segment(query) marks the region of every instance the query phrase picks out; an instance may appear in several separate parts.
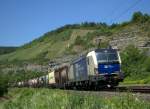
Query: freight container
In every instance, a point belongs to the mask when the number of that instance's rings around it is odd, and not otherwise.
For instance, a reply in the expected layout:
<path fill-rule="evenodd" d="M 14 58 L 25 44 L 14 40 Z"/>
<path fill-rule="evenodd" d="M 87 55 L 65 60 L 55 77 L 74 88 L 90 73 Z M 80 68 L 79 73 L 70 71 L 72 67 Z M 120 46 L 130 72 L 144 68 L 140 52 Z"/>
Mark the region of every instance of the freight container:
<path fill-rule="evenodd" d="M 72 63 L 69 67 L 68 78 L 69 82 L 71 82 L 75 81 L 74 73 L 73 69 L 73 65 Z"/>
<path fill-rule="evenodd" d="M 33 79 L 33 87 L 36 87 L 38 83 L 38 78 L 34 78 L 36 79 Z"/>
<path fill-rule="evenodd" d="M 56 83 L 54 73 L 54 71 L 53 71 L 49 73 L 48 74 L 48 84 L 51 85 Z"/>
<path fill-rule="evenodd" d="M 68 75 L 67 77 L 68 73 L 67 75 L 68 69 L 68 67 L 65 67 L 55 70 L 55 73 L 54 74 L 57 87 L 63 87 L 64 85 L 64 83 L 66 83 L 68 79 Z"/>
<path fill-rule="evenodd" d="M 38 82 L 39 86 L 46 86 L 47 84 L 47 80 L 46 75 L 39 77 Z"/>
<path fill-rule="evenodd" d="M 59 70 L 55 70 L 54 74 L 55 78 L 55 80 L 56 84 L 60 84 L 60 71 Z"/>
<path fill-rule="evenodd" d="M 61 71 L 60 74 L 61 84 L 63 84 L 67 82 L 68 80 L 68 67 L 64 67 Z"/>
<path fill-rule="evenodd" d="M 45 75 L 45 80 L 46 78 L 45 82 L 47 86 L 49 82 L 49 78 L 48 75 L 49 74 Z"/>
<path fill-rule="evenodd" d="M 33 84 L 32 78 L 31 80 L 28 80 L 28 85 L 31 87 Z"/>

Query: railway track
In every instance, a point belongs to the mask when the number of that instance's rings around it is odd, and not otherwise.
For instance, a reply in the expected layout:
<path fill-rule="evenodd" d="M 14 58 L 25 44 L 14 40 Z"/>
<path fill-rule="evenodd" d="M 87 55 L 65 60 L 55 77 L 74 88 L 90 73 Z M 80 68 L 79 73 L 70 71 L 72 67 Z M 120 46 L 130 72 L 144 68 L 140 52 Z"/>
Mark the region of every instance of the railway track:
<path fill-rule="evenodd" d="M 149 93 L 150 95 L 150 86 L 130 86 L 126 87 L 127 89 L 128 90 L 131 92 L 135 92 L 144 93 Z"/>
<path fill-rule="evenodd" d="M 139 93 L 145 93 L 150 94 L 150 86 L 120 86 L 116 87 L 112 89 L 104 89 L 101 91 L 107 91 L 120 92 L 126 92 Z"/>
<path fill-rule="evenodd" d="M 78 91 L 93 92 L 122 92 L 137 93 L 150 94 L 150 86 L 119 86 L 112 88 L 108 88 L 94 89 L 76 89 L 73 91 Z"/>
<path fill-rule="evenodd" d="M 86 96 L 91 95 L 99 97 L 103 97 L 108 98 L 119 96 L 119 97 L 126 96 L 133 96 L 137 98 L 142 99 L 142 100 L 150 102 L 150 86 L 119 86 L 117 87 L 112 89 L 108 89 L 92 90 L 76 90 L 78 91 L 72 90 L 67 90 L 68 93 L 72 93 L 80 95 L 84 95 Z"/>

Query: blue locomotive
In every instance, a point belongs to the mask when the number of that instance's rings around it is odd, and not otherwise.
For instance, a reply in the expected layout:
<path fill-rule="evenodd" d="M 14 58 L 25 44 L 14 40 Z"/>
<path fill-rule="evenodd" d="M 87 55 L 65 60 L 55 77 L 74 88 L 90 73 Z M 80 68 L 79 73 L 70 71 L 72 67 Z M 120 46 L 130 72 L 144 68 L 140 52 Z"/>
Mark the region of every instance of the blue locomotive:
<path fill-rule="evenodd" d="M 82 88 L 94 88 L 111 87 L 117 86 L 119 82 L 123 80 L 123 74 L 121 70 L 121 61 L 119 53 L 117 49 L 107 48 L 109 49 L 97 49 L 88 53 L 86 56 L 81 57 L 78 59 L 72 62 L 69 68 L 68 76 L 68 80 L 65 84 L 65 86 L 69 87 Z"/>

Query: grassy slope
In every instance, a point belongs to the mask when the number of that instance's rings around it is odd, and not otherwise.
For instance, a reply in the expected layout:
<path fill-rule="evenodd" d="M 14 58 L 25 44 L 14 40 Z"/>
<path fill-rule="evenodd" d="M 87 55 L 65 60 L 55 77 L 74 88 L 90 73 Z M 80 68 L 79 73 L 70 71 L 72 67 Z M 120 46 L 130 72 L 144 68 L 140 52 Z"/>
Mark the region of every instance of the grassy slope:
<path fill-rule="evenodd" d="M 41 41 L 37 39 L 37 41 L 34 41 L 29 44 L 25 45 L 16 51 L 12 53 L 4 55 L 3 54 L 0 58 L 0 61 L 5 60 L 11 61 L 16 60 L 26 60 L 35 59 L 39 57 L 41 57 L 41 55 L 45 55 L 41 58 L 45 58 L 43 57 L 50 59 L 54 57 L 57 57 L 62 56 L 66 49 L 68 44 L 69 44 L 73 43 L 76 38 L 78 35 L 82 36 L 88 34 L 86 33 L 94 31 L 92 30 L 81 30 L 75 29 L 77 30 L 71 30 L 70 35 L 69 33 L 70 37 L 69 40 L 62 41 L 58 39 L 57 41 L 57 35 L 58 36 L 61 37 L 61 34 L 63 35 L 69 30 L 62 31 L 65 33 L 56 33 L 53 37 L 53 35 L 49 35 L 43 38 L 43 40 Z M 53 39 L 54 37 L 56 37 L 54 40 L 56 41 L 53 41 Z"/>
<path fill-rule="evenodd" d="M 59 32 L 56 32 L 52 34 L 51 32 L 45 34 L 41 37 L 40 38 L 33 41 L 28 44 L 26 44 L 14 52 L 0 56 L 0 61 L 17 61 L 15 60 L 21 61 L 25 60 L 29 61 L 32 60 L 36 60 L 40 59 L 46 61 L 43 59 L 47 59 L 47 60 L 51 59 L 55 57 L 60 57 L 64 55 L 65 55 L 68 45 L 72 45 L 74 47 L 70 48 L 72 49 L 76 46 L 74 45 L 73 45 L 75 41 L 77 36 L 81 36 L 82 39 L 86 41 L 82 45 L 82 46 L 86 46 L 87 44 L 92 43 L 93 39 L 97 37 L 104 36 L 104 40 L 107 41 L 113 40 L 111 39 L 124 36 L 126 37 L 131 36 L 133 36 L 132 32 L 137 32 L 133 34 L 137 37 L 138 37 L 138 40 L 145 39 L 147 40 L 147 37 L 149 40 L 150 31 L 149 33 L 150 25 L 150 20 L 149 22 L 143 23 L 130 23 L 119 25 L 117 27 L 109 29 L 96 29 L 98 28 L 90 29 L 85 28 L 79 29 L 65 29 Z M 92 37 L 91 38 L 89 41 L 88 37 Z M 129 33 L 128 35 L 124 35 L 127 33 Z M 91 34 L 88 33 L 91 32 Z M 87 39 L 87 40 L 84 39 L 88 38 Z M 91 47 L 91 45 L 88 46 Z M 68 39 L 63 39 L 66 38 Z"/>
<path fill-rule="evenodd" d="M 11 89 L 8 95 L 11 97 L 9 100 L 5 100 L 1 102 L 0 103 L 0 109 L 55 109 L 53 108 L 58 109 L 142 109 L 149 109 L 150 107 L 150 103 L 142 101 L 130 94 L 124 95 L 125 96 L 120 96 L 105 98 L 98 97 L 95 95 L 89 94 L 88 96 L 81 93 L 82 94 L 75 94 L 74 92 L 70 93 L 69 93 L 66 91 L 61 90 L 39 89 L 35 89 L 24 88 L 20 89 Z"/>
<path fill-rule="evenodd" d="M 99 36 L 105 36 L 104 39 L 104 40 L 109 41 L 113 38 L 122 37 L 122 35 L 120 34 L 128 33 L 132 35 L 132 32 L 137 31 L 136 37 L 137 36 L 139 40 L 144 39 L 146 39 L 149 33 L 148 29 L 149 27 L 149 22 L 148 24 L 144 23 L 146 24 L 139 24 L 141 25 L 135 24 L 130 24 L 122 26 L 117 27 L 117 28 L 110 29 L 108 30 L 112 33 L 108 37 L 107 33 L 102 34 L 100 29 L 91 30 L 85 29 L 71 29 L 69 34 L 67 34 L 65 33 L 69 30 L 64 30 L 64 31 L 60 33 L 56 33 L 52 35 L 51 34 L 45 35 L 39 39 L 36 40 L 19 48 L 17 51 L 5 55 L 1 55 L 0 57 L 0 61 L 16 61 L 16 60 L 20 61 L 27 60 L 27 61 L 35 59 L 36 60 L 38 60 L 40 57 L 42 60 L 47 59 L 51 59 L 55 57 L 59 57 L 64 55 L 67 49 L 68 45 L 72 45 L 75 41 L 77 36 L 82 36 L 80 37 L 84 40 L 87 37 L 93 36 L 93 38 Z M 89 43 L 93 43 L 92 40 L 88 40 L 84 42 L 86 43 L 86 44 L 82 44 L 83 46 L 87 44 Z M 61 37 L 65 37 L 70 37 L 66 40 L 61 39 Z M 91 32 L 91 34 L 87 36 L 87 32 L 88 33 Z M 146 27 L 141 27 L 144 25 Z M 97 33 L 95 32 L 96 30 L 97 32 Z M 75 46 L 74 44 L 73 46 Z M 68 35 L 70 36 L 67 36 Z"/>

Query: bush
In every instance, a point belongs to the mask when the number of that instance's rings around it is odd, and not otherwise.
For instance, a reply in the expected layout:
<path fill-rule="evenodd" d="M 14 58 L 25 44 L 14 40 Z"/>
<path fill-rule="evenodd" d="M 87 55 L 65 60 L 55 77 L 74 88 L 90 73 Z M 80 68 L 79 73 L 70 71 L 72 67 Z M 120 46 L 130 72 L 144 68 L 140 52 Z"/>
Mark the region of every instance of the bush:
<path fill-rule="evenodd" d="M 17 50 L 17 47 L 0 47 L 0 55 L 1 55 L 13 52 Z"/>
<path fill-rule="evenodd" d="M 0 96 L 2 96 L 6 93 L 8 92 L 7 78 L 1 74 L 0 79 Z"/>
<path fill-rule="evenodd" d="M 146 71 L 150 72 L 150 57 L 146 59 L 144 63 L 145 67 L 146 67 Z"/>
<path fill-rule="evenodd" d="M 84 45 L 85 43 L 85 41 L 80 37 L 82 36 L 77 36 L 74 44 L 77 45 Z"/>
<path fill-rule="evenodd" d="M 137 62 L 139 62 L 144 61 L 144 60 L 146 57 L 146 55 L 141 51 L 139 49 L 132 45 L 128 45 L 130 46 L 126 47 L 126 49 L 124 50 L 122 55 L 123 61 L 124 62 L 127 64 L 131 63 L 132 64 L 137 64 Z"/>
<path fill-rule="evenodd" d="M 149 57 L 147 57 L 144 51 L 141 51 L 137 48 L 132 45 L 128 46 L 121 54 L 122 62 L 122 68 L 125 73 L 125 77 L 126 76 L 133 79 L 142 79 L 150 75 L 149 73 L 150 71 L 149 66 L 150 64 Z"/>
<path fill-rule="evenodd" d="M 107 48 L 109 44 L 109 42 L 105 41 L 106 42 L 101 42 L 99 46 L 98 44 L 98 48 Z"/>
<path fill-rule="evenodd" d="M 133 15 L 131 22 L 133 22 L 137 23 L 138 22 L 143 23 L 149 20 L 150 18 L 150 16 L 147 14 L 143 14 L 140 12 L 135 12 Z"/>

